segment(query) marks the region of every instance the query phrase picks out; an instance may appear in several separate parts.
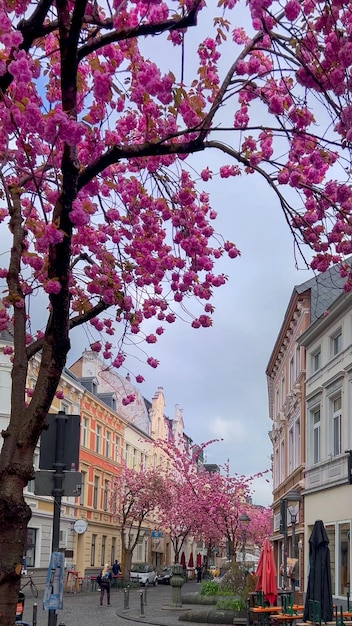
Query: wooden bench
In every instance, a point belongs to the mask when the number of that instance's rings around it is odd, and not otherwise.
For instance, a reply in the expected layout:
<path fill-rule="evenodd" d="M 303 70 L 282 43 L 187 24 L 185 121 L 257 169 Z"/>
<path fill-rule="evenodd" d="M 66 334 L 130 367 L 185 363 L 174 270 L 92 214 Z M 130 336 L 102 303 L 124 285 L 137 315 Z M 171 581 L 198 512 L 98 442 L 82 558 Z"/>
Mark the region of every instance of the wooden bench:
<path fill-rule="evenodd" d="M 289 626 L 294 624 L 298 620 L 302 620 L 303 616 L 302 612 L 299 614 L 295 613 L 289 614 L 284 614 L 283 613 L 279 614 L 271 615 L 270 619 L 272 623 L 279 626 L 281 624 L 283 625 L 288 624 Z"/>

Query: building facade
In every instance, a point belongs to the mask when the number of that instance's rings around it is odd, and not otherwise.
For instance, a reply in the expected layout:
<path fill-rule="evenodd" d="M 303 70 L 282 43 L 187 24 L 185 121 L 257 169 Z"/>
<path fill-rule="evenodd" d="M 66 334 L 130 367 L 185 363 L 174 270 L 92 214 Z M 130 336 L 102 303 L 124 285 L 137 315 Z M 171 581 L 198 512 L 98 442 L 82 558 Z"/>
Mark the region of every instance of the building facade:
<path fill-rule="evenodd" d="M 286 313 L 266 370 L 269 402 L 269 415 L 273 425 L 269 434 L 272 444 L 273 500 L 273 516 L 274 528 L 272 537 L 277 568 L 279 585 L 289 587 L 301 592 L 305 590 L 308 563 L 307 556 L 307 537 L 305 525 L 305 507 L 307 440 L 306 403 L 306 352 L 300 338 L 313 323 L 322 317 L 329 306 L 341 293 L 343 282 L 336 267 L 297 286 L 293 290 Z M 291 496 L 296 496 L 294 504 L 289 501 Z M 284 568 L 289 562 L 291 567 Z"/>
<path fill-rule="evenodd" d="M 329 539 L 331 566 L 332 589 L 335 600 L 345 599 L 350 590 L 351 556 L 350 541 L 352 517 L 351 499 L 352 495 L 352 466 L 351 462 L 352 442 L 352 293 L 339 296 L 322 316 L 311 325 L 300 337 L 299 342 L 306 352 L 306 429 L 307 437 L 304 499 L 305 503 L 305 536 L 310 536 L 315 520 L 320 519 L 324 522 Z M 308 546 L 306 541 L 304 549 L 307 553 Z"/>

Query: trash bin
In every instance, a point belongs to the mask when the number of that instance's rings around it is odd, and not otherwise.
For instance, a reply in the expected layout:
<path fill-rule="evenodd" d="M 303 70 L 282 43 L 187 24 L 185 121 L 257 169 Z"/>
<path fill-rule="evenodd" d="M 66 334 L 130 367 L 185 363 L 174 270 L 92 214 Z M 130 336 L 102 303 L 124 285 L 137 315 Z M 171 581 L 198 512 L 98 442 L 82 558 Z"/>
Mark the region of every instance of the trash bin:
<path fill-rule="evenodd" d="M 23 616 L 25 599 L 25 595 L 24 593 L 20 591 L 18 595 L 18 599 L 16 607 L 16 616 L 15 621 L 21 621 Z"/>

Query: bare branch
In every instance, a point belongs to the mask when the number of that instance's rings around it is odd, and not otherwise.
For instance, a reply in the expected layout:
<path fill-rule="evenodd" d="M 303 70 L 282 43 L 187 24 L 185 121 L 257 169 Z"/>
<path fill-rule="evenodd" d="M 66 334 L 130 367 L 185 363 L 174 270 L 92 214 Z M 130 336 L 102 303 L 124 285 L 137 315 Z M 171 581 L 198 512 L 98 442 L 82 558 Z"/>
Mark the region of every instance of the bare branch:
<path fill-rule="evenodd" d="M 193 7 L 185 15 L 175 19 L 171 19 L 155 24 L 143 24 L 133 29 L 129 29 L 118 31 L 114 31 L 105 35 L 98 36 L 90 42 L 83 45 L 78 51 L 78 59 L 79 61 L 93 52 L 109 44 L 128 39 L 151 35 L 156 35 L 173 30 L 184 29 L 188 27 L 196 26 L 197 22 L 197 11 L 200 4 L 201 0 L 196 0 Z M 105 20 L 103 24 L 104 28 L 112 28 L 113 24 L 112 20 Z"/>

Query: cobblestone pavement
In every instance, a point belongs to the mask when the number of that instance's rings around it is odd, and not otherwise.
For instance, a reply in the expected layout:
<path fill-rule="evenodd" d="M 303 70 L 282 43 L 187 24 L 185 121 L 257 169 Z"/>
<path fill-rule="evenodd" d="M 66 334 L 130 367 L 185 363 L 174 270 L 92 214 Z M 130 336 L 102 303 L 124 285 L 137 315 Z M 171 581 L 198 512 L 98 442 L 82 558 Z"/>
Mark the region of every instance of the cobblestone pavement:
<path fill-rule="evenodd" d="M 98 591 L 74 594 L 64 593 L 64 606 L 63 610 L 58 611 L 57 626 L 61 624 L 65 626 L 96 626 L 100 623 L 104 626 L 138 626 L 142 623 L 158 626 L 179 626 L 186 623 L 177 621 L 180 615 L 185 609 L 199 609 L 199 605 L 183 604 L 182 608 L 171 608 L 171 594 L 172 590 L 169 585 L 159 585 L 147 589 L 146 603 L 142 616 L 141 605 L 141 589 L 130 589 L 129 596 L 129 609 L 125 609 L 125 598 L 123 589 L 111 589 L 111 606 L 107 606 L 105 596 L 104 606 L 100 608 Z M 37 626 L 48 626 L 48 611 L 44 611 L 42 607 L 42 592 L 36 600 L 27 593 L 24 606 L 23 621 L 32 626 L 33 620 L 33 604 L 37 604 Z M 190 581 L 182 587 L 182 595 L 197 591 L 197 583 Z"/>

